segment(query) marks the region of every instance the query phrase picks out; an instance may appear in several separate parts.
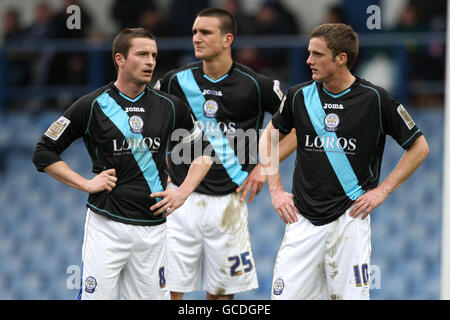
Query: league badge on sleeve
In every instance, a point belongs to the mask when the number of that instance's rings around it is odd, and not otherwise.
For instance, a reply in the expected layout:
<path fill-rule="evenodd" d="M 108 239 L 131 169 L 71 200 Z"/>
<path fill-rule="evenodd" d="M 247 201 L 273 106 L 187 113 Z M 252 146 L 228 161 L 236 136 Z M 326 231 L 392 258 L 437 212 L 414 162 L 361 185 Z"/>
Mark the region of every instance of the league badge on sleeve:
<path fill-rule="evenodd" d="M 281 113 L 283 112 L 284 104 L 285 106 L 286 96 L 283 96 L 282 100 L 280 104 L 279 112 Z"/>
<path fill-rule="evenodd" d="M 154 88 L 154 89 L 159 91 L 161 87 L 161 84 L 159 79 L 155 84 L 153 88 Z"/>
<path fill-rule="evenodd" d="M 407 126 L 410 131 L 415 125 L 415 123 L 411 117 L 402 104 L 401 104 L 397 107 L 397 111 Z"/>
<path fill-rule="evenodd" d="M 50 126 L 45 133 L 45 137 L 46 136 L 53 140 L 57 140 L 65 130 L 67 128 L 71 121 L 63 116 L 62 116 Z"/>
<path fill-rule="evenodd" d="M 280 88 L 280 82 L 278 80 L 274 80 L 274 82 L 273 89 L 275 93 L 276 93 L 280 100 L 282 99 L 283 95 L 283 93 Z"/>

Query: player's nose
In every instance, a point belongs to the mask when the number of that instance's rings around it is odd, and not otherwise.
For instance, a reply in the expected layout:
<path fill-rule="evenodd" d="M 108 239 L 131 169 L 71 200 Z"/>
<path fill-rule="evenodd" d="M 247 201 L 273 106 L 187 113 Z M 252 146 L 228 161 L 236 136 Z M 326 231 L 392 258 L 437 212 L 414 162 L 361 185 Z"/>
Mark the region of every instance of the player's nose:
<path fill-rule="evenodd" d="M 194 34 L 193 35 L 193 42 L 194 44 L 202 42 L 201 41 L 200 33 L 198 32 Z"/>
<path fill-rule="evenodd" d="M 151 66 L 155 65 L 156 61 L 155 57 L 151 56 L 146 60 L 146 64 L 147 66 Z"/>

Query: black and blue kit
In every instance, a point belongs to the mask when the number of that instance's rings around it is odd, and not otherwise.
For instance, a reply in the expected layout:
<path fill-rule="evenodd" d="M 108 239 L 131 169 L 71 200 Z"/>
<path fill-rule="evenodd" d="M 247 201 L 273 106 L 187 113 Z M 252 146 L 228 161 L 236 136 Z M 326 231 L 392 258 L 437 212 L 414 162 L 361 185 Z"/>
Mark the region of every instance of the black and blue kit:
<path fill-rule="evenodd" d="M 279 82 L 257 73 L 249 68 L 238 63 L 234 63 L 228 72 L 218 79 L 212 79 L 203 72 L 202 62 L 197 62 L 169 72 L 157 82 L 157 86 L 160 90 L 178 97 L 189 105 L 197 121 L 198 126 L 203 130 L 212 150 L 209 154 L 214 155 L 215 162 L 205 178 L 195 191 L 199 193 L 211 195 L 223 195 L 232 193 L 247 177 L 258 161 L 257 148 L 260 131 L 264 118 L 264 112 L 275 113 L 280 105 L 282 94 L 279 87 Z M 188 169 L 188 165 L 175 163 L 173 157 L 169 156 L 169 174 L 173 182 L 178 185 L 185 179 Z"/>
<path fill-rule="evenodd" d="M 295 204 L 301 214 L 316 225 L 326 224 L 336 219 L 344 213 L 359 196 L 378 185 L 386 135 L 390 135 L 403 149 L 408 149 L 417 138 L 422 134 L 404 107 L 382 88 L 356 76 L 355 81 L 349 88 L 338 94 L 334 94 L 326 90 L 321 82 L 311 81 L 292 87 L 288 89 L 279 110 L 272 120 L 273 125 L 284 134 L 288 134 L 292 128 L 296 128 L 297 140 L 297 158 L 293 180 L 293 191 Z"/>
<path fill-rule="evenodd" d="M 87 206 L 94 212 L 124 223 L 140 225 L 154 225 L 166 222 L 164 217 L 154 216 L 150 209 L 156 200 L 149 197 L 151 193 L 162 191 L 166 188 L 167 180 L 166 161 L 165 161 L 167 145 L 173 131 L 179 127 L 192 132 L 194 128 L 193 117 L 188 107 L 178 98 L 148 87 L 134 99 L 128 98 L 111 83 L 82 97 L 70 106 L 58 120 L 53 123 L 37 144 L 33 159 L 36 168 L 40 171 L 53 163 L 61 160 L 60 155 L 73 141 L 79 138 L 83 139 L 92 162 L 92 171 L 97 174 L 107 169 L 115 168 L 117 180 L 115 188 L 109 193 L 105 191 L 89 195 Z"/>

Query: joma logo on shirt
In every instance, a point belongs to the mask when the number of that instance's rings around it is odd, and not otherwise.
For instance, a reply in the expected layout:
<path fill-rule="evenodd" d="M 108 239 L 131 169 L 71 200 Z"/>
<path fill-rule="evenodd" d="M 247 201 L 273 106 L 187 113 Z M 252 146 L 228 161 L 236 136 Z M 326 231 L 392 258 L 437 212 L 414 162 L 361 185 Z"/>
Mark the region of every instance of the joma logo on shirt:
<path fill-rule="evenodd" d="M 125 112 L 145 112 L 145 109 L 141 107 L 126 107 L 125 110 Z"/>
<path fill-rule="evenodd" d="M 223 96 L 222 91 L 218 90 L 214 90 L 204 89 L 203 91 L 203 95 L 208 95 Z"/>
<path fill-rule="evenodd" d="M 323 108 L 326 109 L 344 109 L 343 105 L 341 104 L 336 104 L 324 103 L 324 104 Z"/>

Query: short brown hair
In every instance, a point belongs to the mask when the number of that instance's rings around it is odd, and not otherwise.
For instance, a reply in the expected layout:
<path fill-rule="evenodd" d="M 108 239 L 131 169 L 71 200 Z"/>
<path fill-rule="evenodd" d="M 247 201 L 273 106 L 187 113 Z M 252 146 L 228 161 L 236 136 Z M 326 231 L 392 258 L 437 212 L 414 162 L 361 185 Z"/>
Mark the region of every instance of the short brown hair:
<path fill-rule="evenodd" d="M 112 47 L 112 55 L 113 63 L 116 69 L 118 69 L 118 65 L 115 61 L 115 54 L 118 53 L 122 54 L 126 58 L 128 54 L 129 50 L 131 46 L 131 40 L 135 38 L 148 38 L 152 40 L 156 40 L 155 39 L 154 35 L 148 30 L 144 28 L 124 28 L 115 36 Z"/>
<path fill-rule="evenodd" d="M 201 11 L 197 14 L 197 17 L 215 17 L 219 19 L 220 21 L 220 29 L 222 34 L 231 33 L 235 39 L 237 32 L 237 24 L 235 18 L 227 11 L 223 9 L 217 8 L 208 8 Z"/>
<path fill-rule="evenodd" d="M 350 25 L 345 24 L 341 23 L 329 23 L 320 25 L 313 30 L 311 34 L 310 38 L 319 38 L 323 39 L 326 43 L 328 48 L 332 51 L 333 57 L 335 57 L 341 53 L 347 53 L 347 65 L 348 69 L 352 68 L 356 60 L 358 54 L 358 50 L 359 44 L 358 35 L 353 29 Z"/>

